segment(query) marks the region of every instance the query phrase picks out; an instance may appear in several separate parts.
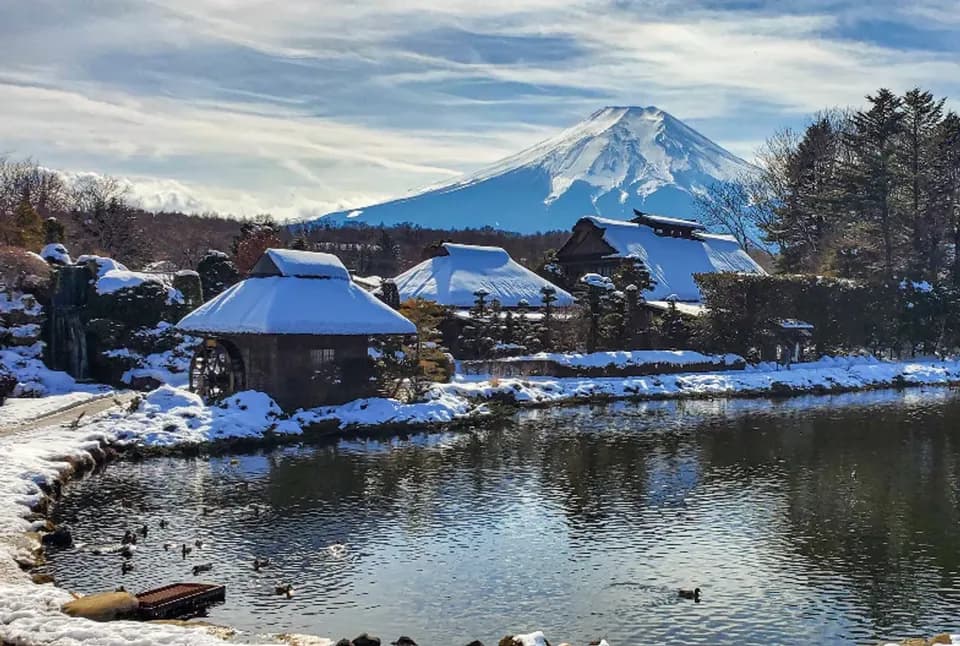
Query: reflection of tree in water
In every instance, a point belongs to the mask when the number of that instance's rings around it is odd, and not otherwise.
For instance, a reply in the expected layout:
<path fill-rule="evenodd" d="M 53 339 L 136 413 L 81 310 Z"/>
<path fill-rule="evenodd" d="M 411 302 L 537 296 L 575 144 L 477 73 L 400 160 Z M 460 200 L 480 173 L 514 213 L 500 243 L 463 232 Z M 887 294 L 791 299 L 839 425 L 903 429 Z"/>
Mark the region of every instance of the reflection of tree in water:
<path fill-rule="evenodd" d="M 886 407 L 866 412 L 862 409 L 822 412 L 792 419 L 777 431 L 770 430 L 770 422 L 749 417 L 733 421 L 717 432 L 701 434 L 705 467 L 703 486 L 710 487 L 715 479 L 766 477 L 776 470 L 783 479 L 779 486 L 785 498 L 788 547 L 809 567 L 811 580 L 825 584 L 847 581 L 853 595 L 879 630 L 891 627 L 920 625 L 932 611 L 943 610 L 947 600 L 937 593 L 938 588 L 952 588 L 960 560 L 960 541 L 957 536 L 960 448 L 954 436 L 955 420 L 960 418 L 960 405 L 955 403 L 937 408 Z M 958 595 L 951 593 L 955 605 Z"/>

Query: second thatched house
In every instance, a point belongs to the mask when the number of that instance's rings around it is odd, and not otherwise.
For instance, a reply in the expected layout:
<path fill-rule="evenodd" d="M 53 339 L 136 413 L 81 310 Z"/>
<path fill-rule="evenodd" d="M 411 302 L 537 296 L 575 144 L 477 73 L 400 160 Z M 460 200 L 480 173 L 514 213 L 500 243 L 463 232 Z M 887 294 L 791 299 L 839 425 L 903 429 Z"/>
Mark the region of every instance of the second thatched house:
<path fill-rule="evenodd" d="M 248 278 L 236 284 L 184 317 L 177 325 L 180 329 L 205 338 L 191 365 L 191 387 L 209 399 L 217 399 L 238 391 L 248 389 L 266 392 L 286 410 L 339 402 L 367 394 L 371 378 L 368 350 L 371 337 L 417 334 L 414 324 L 351 281 L 349 274 L 338 257 L 325 253 L 269 248 L 255 265 Z"/>
<path fill-rule="evenodd" d="M 483 293 L 487 304 L 497 300 L 502 308 L 515 309 L 523 303 L 532 310 L 543 306 L 542 293 L 544 288 L 552 289 L 556 298 L 554 305 L 560 307 L 572 305 L 575 300 L 569 293 L 514 261 L 505 250 L 499 247 L 456 244 L 447 242 L 437 246 L 432 256 L 394 278 L 401 301 L 413 298 L 421 298 L 454 308 L 469 309 L 476 303 L 478 293 Z"/>

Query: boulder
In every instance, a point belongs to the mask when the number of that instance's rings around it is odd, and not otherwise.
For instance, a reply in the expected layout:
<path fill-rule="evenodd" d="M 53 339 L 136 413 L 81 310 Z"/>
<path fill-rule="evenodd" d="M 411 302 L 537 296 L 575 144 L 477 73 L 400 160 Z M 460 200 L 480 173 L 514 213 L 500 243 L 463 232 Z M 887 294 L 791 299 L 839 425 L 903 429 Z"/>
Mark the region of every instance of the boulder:
<path fill-rule="evenodd" d="M 41 539 L 43 546 L 53 546 L 63 548 L 71 547 L 73 544 L 72 534 L 69 528 L 65 526 L 56 527 L 52 532 L 43 534 Z"/>
<path fill-rule="evenodd" d="M 352 646 L 381 646 L 381 641 L 379 637 L 370 636 L 366 633 L 363 633 L 352 640 Z"/>
<path fill-rule="evenodd" d="M 203 291 L 201 279 L 198 273 L 191 270 L 182 270 L 175 273 L 173 280 L 173 287 L 179 291 L 183 296 L 184 302 L 182 306 L 186 313 L 200 306 L 203 302 Z"/>
<path fill-rule="evenodd" d="M 70 616 L 87 618 L 96 621 L 108 621 L 127 618 L 135 616 L 138 608 L 138 600 L 133 594 L 126 592 L 107 592 L 87 595 L 66 603 L 61 607 L 61 611 Z"/>

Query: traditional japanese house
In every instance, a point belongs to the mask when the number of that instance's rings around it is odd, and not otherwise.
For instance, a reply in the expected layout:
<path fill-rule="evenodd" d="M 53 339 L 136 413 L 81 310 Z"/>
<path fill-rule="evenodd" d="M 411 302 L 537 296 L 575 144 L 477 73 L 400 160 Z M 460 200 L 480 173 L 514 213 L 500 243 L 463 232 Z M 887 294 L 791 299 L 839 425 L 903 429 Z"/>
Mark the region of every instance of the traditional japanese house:
<path fill-rule="evenodd" d="M 668 299 L 678 302 L 699 303 L 701 296 L 693 277 L 696 273 L 730 272 L 766 273 L 743 249 L 732 236 L 707 233 L 702 225 L 693 221 L 657 216 L 636 211 L 637 217 L 629 221 L 616 220 L 592 216 L 583 217 L 574 225 L 571 236 L 557 253 L 557 259 L 567 276 L 574 279 L 587 273 L 610 276 L 626 258 L 642 260 L 656 284 L 652 290 L 643 294 L 648 302 L 664 302 Z"/>
<path fill-rule="evenodd" d="M 430 257 L 394 278 L 401 301 L 418 297 L 454 308 L 469 309 L 476 303 L 478 293 L 482 292 L 487 303 L 498 301 L 503 309 L 516 309 L 523 301 L 531 310 L 543 307 L 542 291 L 545 287 L 554 290 L 555 299 L 554 306 L 563 307 L 573 304 L 574 299 L 569 293 L 514 261 L 505 250 L 499 247 L 456 244 L 447 242 L 437 246 Z"/>
<path fill-rule="evenodd" d="M 415 325 L 355 283 L 338 257 L 325 253 L 268 248 L 247 277 L 184 317 L 178 324 L 178 328 L 205 338 L 191 365 L 191 388 L 212 400 L 237 391 L 248 389 L 266 392 L 286 411 L 345 401 L 369 393 L 371 369 L 368 353 L 371 337 L 416 334 Z"/>

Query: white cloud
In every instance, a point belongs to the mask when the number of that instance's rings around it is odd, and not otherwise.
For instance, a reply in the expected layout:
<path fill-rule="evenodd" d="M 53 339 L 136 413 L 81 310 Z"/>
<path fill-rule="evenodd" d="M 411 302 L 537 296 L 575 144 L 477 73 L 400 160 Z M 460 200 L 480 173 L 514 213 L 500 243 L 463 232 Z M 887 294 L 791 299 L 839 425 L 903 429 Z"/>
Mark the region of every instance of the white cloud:
<path fill-rule="evenodd" d="M 32 154 L 48 165 L 100 170 L 129 177 L 144 204 L 251 214 L 265 210 L 290 217 L 399 195 L 515 152 L 607 104 L 656 104 L 683 119 L 708 119 L 717 126 L 710 134 L 741 155 L 749 155 L 775 118 L 795 121 L 819 108 L 855 103 L 881 85 L 900 90 L 920 84 L 943 94 L 960 90 L 960 65 L 955 54 L 887 47 L 835 36 L 837 26 L 868 15 L 862 5 L 808 1 L 781 13 L 775 3 L 755 10 L 708 10 L 683 2 L 603 2 L 599 0 L 374 0 L 356 2 L 280 3 L 264 0 L 155 0 L 132 4 L 115 0 L 79 4 L 37 0 L 7 8 L 0 29 L 5 45 L 4 69 L 0 74 L 0 142 L 18 154 Z M 472 33 L 504 37 L 501 49 L 512 47 L 509 39 L 555 39 L 568 45 L 566 57 L 464 58 Z M 957 23 L 953 0 L 923 0 L 906 7 L 891 3 L 884 15 L 916 25 L 935 20 L 941 30 Z M 461 35 L 464 42 L 424 49 L 418 36 L 446 30 Z"/>

